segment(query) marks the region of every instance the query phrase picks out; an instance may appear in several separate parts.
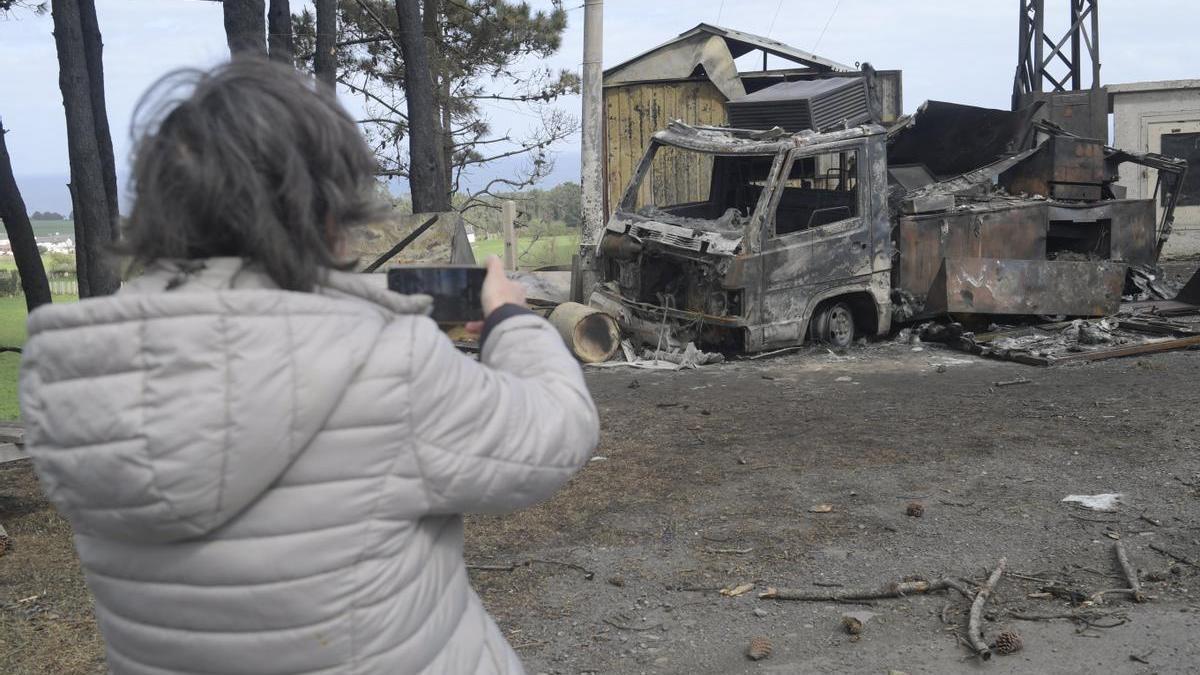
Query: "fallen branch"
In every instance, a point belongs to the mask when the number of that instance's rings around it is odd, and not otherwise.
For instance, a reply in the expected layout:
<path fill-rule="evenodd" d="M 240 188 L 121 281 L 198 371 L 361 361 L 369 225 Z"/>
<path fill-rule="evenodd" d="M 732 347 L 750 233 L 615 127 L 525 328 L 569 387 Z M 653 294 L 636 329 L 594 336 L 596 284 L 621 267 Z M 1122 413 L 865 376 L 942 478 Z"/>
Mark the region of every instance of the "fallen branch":
<path fill-rule="evenodd" d="M 985 661 L 991 658 L 991 650 L 983 637 L 981 626 L 981 622 L 984 606 L 1003 574 L 1007 559 L 1002 557 L 983 587 L 976 594 L 969 614 L 968 631 L 968 640 L 978 656 Z"/>
<path fill-rule="evenodd" d="M 1033 381 L 1026 378 L 1019 378 L 1014 380 L 1006 381 L 998 381 L 994 383 L 994 386 L 999 387 L 1005 387 L 1018 385 L 1029 384 Z"/>
<path fill-rule="evenodd" d="M 766 591 L 759 595 L 760 599 L 825 602 L 852 602 L 904 597 L 908 595 L 915 595 L 953 589 L 968 598 L 972 597 L 970 591 L 962 584 L 956 580 L 943 578 L 932 581 L 908 581 L 891 583 L 881 589 L 867 590 L 853 590 L 834 592 L 810 591 L 811 590 L 768 587 Z"/>
<path fill-rule="evenodd" d="M 596 576 L 594 572 L 582 566 L 572 563 L 561 561 L 541 559 L 531 559 L 523 561 L 511 563 L 507 565 L 491 564 L 466 564 L 467 570 L 490 571 L 511 572 L 521 567 L 529 567 L 536 563 L 561 566 L 571 568 L 582 572 L 587 580 L 591 580 Z"/>
<path fill-rule="evenodd" d="M 1178 561 L 1196 568 L 1200 568 L 1200 563 L 1183 556 L 1170 551 L 1156 544 L 1151 543 L 1149 547 L 1154 550 Z"/>
<path fill-rule="evenodd" d="M 517 564 L 503 565 L 485 565 L 467 564 L 466 567 L 468 570 L 491 571 L 495 571 L 512 572 L 517 568 Z"/>
<path fill-rule="evenodd" d="M 1120 540 L 1115 540 L 1114 545 L 1115 555 L 1128 583 L 1128 592 L 1131 594 L 1134 601 L 1140 603 L 1145 601 L 1136 569 L 1130 563 L 1122 543 Z"/>

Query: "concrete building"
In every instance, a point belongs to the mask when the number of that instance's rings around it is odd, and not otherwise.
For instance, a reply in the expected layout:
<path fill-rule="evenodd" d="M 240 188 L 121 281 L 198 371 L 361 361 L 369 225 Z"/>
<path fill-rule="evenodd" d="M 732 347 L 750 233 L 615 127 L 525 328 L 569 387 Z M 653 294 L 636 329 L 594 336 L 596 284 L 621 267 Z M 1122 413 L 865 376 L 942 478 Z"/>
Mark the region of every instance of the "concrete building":
<path fill-rule="evenodd" d="M 1126 150 L 1156 153 L 1186 159 L 1190 165 L 1183 185 L 1179 187 L 1179 199 L 1175 215 L 1175 226 L 1164 252 L 1164 257 L 1175 258 L 1200 255 L 1200 79 L 1107 85 L 1110 111 L 1113 115 L 1113 146 Z M 1122 165 L 1119 184 L 1127 188 L 1129 198 L 1152 198 L 1158 183 L 1157 171 L 1129 163 Z M 1157 198 L 1160 217 L 1165 198 L 1161 191 Z"/>

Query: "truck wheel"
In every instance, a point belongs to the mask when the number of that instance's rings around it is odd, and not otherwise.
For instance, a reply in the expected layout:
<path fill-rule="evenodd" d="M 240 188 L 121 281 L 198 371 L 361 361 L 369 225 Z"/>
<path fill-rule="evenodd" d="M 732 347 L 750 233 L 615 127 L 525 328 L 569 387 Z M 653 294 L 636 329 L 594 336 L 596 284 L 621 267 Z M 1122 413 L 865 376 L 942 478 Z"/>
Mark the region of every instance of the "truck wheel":
<path fill-rule="evenodd" d="M 849 305 L 843 302 L 835 302 L 821 309 L 813 322 L 815 338 L 820 342 L 838 348 L 847 348 L 852 345 L 856 337 L 856 328 L 853 313 Z"/>

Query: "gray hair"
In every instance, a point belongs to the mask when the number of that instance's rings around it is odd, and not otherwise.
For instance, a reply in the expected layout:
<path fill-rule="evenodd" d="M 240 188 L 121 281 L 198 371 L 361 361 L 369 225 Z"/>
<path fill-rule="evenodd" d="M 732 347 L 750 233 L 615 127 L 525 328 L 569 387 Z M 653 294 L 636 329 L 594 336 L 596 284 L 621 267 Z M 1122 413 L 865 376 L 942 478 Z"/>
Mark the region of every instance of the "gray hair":
<path fill-rule="evenodd" d="M 134 203 L 123 232 L 122 250 L 142 265 L 169 259 L 191 260 L 222 256 L 238 257 L 260 267 L 284 290 L 311 291 L 328 268 L 346 269 L 354 264 L 338 258 L 337 250 L 346 228 L 380 217 L 386 208 L 374 179 L 375 158 L 352 120 L 330 91 L 294 69 L 261 59 L 242 57 L 207 72 L 188 68 L 168 74 L 149 89 L 138 105 L 134 134 L 137 138 L 133 167 Z"/>

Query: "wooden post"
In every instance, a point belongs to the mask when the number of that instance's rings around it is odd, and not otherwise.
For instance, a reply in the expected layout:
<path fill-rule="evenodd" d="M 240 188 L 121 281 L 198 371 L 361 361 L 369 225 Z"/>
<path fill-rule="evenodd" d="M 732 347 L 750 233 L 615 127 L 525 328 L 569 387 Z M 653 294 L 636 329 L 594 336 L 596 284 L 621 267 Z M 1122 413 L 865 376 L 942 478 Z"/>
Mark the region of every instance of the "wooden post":
<path fill-rule="evenodd" d="M 504 242 L 504 265 L 507 270 L 517 270 L 517 239 L 515 231 L 516 206 L 514 201 L 505 199 L 502 203 L 502 219 Z"/>

